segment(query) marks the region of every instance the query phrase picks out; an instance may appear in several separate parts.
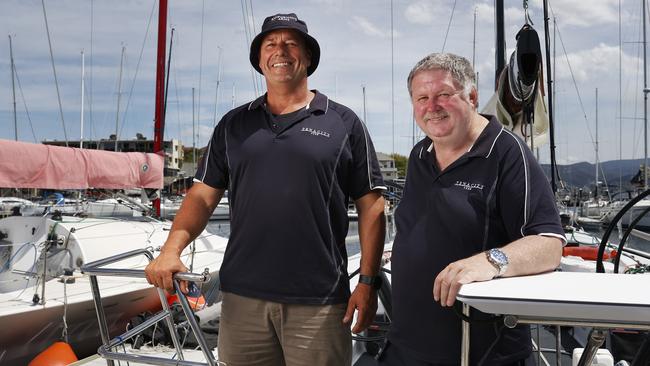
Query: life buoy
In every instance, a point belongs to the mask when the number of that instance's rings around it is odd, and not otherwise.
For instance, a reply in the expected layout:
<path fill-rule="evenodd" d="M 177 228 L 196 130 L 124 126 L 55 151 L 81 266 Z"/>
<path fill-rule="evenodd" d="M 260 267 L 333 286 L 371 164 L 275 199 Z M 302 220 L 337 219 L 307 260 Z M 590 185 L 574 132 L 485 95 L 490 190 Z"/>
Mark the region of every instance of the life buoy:
<path fill-rule="evenodd" d="M 586 260 L 597 260 L 599 247 L 595 246 L 568 246 L 563 248 L 563 256 L 577 256 L 582 258 Z M 617 250 L 606 250 L 603 256 L 603 260 L 614 259 L 617 255 Z"/>

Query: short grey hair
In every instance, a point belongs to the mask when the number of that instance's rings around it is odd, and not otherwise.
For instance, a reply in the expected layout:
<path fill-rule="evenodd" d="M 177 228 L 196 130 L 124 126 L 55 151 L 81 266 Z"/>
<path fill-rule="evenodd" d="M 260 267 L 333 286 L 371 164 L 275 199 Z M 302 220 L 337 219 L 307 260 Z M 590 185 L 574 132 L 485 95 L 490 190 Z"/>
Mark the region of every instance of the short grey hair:
<path fill-rule="evenodd" d="M 464 94 L 468 95 L 471 89 L 476 87 L 476 76 L 471 64 L 466 58 L 450 53 L 432 53 L 421 60 L 415 65 L 409 74 L 407 80 L 407 85 L 409 93 L 412 97 L 412 80 L 418 72 L 433 70 L 442 70 L 450 72 L 453 79 L 462 86 Z"/>

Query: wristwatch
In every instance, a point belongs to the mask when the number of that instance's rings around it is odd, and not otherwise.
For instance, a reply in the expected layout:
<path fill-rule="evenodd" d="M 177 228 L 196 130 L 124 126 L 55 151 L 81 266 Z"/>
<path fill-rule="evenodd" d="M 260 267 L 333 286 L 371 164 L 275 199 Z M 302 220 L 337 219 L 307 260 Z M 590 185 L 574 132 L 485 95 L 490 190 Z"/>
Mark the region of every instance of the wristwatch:
<path fill-rule="evenodd" d="M 509 263 L 507 255 L 504 252 L 497 248 L 493 248 L 485 252 L 487 259 L 498 271 L 494 278 L 501 277 L 506 271 Z"/>
<path fill-rule="evenodd" d="M 363 275 L 359 275 L 359 283 L 362 283 L 371 286 L 371 288 L 375 290 L 379 290 L 381 287 L 383 282 L 381 276 L 378 275 L 374 276 Z"/>

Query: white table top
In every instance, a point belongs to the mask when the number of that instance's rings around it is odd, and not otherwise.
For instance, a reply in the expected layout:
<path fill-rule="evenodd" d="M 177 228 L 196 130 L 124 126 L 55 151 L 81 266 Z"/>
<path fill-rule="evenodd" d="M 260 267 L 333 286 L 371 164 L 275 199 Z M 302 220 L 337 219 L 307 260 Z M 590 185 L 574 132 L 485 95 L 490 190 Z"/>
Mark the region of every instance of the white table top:
<path fill-rule="evenodd" d="M 486 313 L 554 320 L 568 320 L 624 323 L 629 324 L 650 325 L 650 275 L 641 275 L 563 272 L 554 272 L 538 275 L 497 279 L 490 281 L 473 283 L 462 286 L 457 299 Z"/>

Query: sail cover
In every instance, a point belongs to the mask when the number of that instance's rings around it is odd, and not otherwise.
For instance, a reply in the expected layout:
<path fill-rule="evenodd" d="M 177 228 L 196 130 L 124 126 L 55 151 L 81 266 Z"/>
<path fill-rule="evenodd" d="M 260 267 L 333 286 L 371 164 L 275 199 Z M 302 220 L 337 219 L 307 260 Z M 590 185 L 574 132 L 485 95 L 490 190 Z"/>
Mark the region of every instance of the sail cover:
<path fill-rule="evenodd" d="M 159 189 L 163 187 L 163 173 L 164 157 L 157 154 L 133 152 L 115 152 L 62 147 L 5 140 L 0 139 L 0 187 L 9 188 L 83 189 L 90 188 L 118 189 L 135 188 L 155 188 Z"/>

